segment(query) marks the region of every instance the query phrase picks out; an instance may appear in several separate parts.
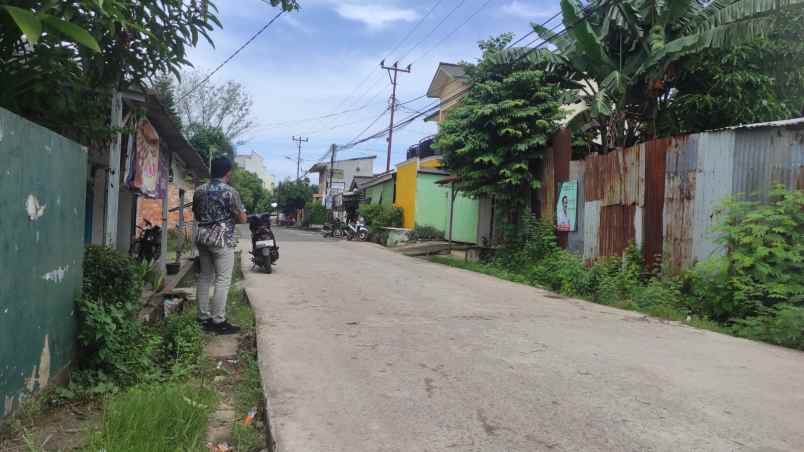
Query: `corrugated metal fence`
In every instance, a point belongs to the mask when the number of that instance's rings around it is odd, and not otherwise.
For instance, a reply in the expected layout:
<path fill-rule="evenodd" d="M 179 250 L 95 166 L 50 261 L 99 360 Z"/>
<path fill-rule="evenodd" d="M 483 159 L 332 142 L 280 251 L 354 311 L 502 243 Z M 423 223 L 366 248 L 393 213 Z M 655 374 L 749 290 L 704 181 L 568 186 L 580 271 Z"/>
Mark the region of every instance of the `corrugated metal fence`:
<path fill-rule="evenodd" d="M 663 261 L 674 271 L 722 251 L 711 231 L 717 220 L 716 211 L 724 199 L 732 195 L 751 193 L 765 200 L 773 185 L 782 184 L 788 188 L 804 189 L 804 118 L 798 120 L 737 127 L 725 130 L 656 140 L 603 155 L 590 155 L 584 161 L 570 161 L 569 180 L 578 180 L 578 197 L 576 230 L 569 233 L 568 248 L 590 260 L 602 256 L 619 256 L 631 241 L 641 247 L 650 266 Z M 566 179 L 545 174 L 545 179 L 554 183 L 545 184 L 539 198 L 554 201 L 557 184 Z M 558 167 L 562 164 L 554 158 L 545 170 Z"/>
<path fill-rule="evenodd" d="M 81 287 L 82 274 L 87 160 L 87 154 L 79 145 L 0 108 L 0 161 L 4 162 L 0 174 L 0 303 L 0 398 L 3 404 L 0 416 L 8 415 L 25 397 L 44 387 L 68 365 L 73 357 L 76 338 L 74 304 Z"/>

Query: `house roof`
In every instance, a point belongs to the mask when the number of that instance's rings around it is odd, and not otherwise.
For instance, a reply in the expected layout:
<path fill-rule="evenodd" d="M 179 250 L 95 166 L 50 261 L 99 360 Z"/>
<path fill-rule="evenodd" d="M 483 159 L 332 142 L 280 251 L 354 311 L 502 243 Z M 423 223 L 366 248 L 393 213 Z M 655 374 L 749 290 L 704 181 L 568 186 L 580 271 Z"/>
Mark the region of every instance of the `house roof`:
<path fill-rule="evenodd" d="M 356 189 L 361 189 L 364 184 L 374 178 L 374 176 L 354 176 L 352 180 L 352 183 L 349 190 L 353 191 Z"/>
<path fill-rule="evenodd" d="M 760 123 L 748 124 L 744 124 L 722 128 L 716 130 L 739 130 L 761 128 L 800 128 L 804 127 L 804 117 L 800 117 L 798 118 Z"/>
<path fill-rule="evenodd" d="M 207 164 L 195 148 L 185 139 L 178 126 L 173 120 L 171 116 L 165 109 L 153 92 L 149 92 L 146 96 L 145 102 L 148 119 L 157 131 L 161 140 L 163 140 L 171 152 L 175 152 L 193 173 L 197 175 L 206 175 L 209 170 Z"/>
<path fill-rule="evenodd" d="M 322 172 L 329 168 L 329 162 L 320 162 L 312 166 L 309 170 L 309 172 Z M 336 166 L 338 163 L 351 161 L 364 160 L 372 160 L 377 158 L 377 155 L 372 156 L 360 157 L 346 159 L 337 160 L 334 162 Z"/>
<path fill-rule="evenodd" d="M 438 98 L 443 87 L 449 82 L 453 80 L 466 80 L 465 68 L 462 65 L 451 63 L 440 62 L 438 66 L 435 74 L 429 86 L 426 95 L 431 98 Z"/>
<path fill-rule="evenodd" d="M 425 174 L 440 175 L 449 176 L 450 174 L 448 171 L 434 168 L 420 168 L 417 173 Z"/>
<path fill-rule="evenodd" d="M 393 171 L 376 175 L 369 180 L 363 183 L 360 187 L 360 189 L 364 189 L 381 184 L 382 183 L 392 180 L 394 173 Z"/>

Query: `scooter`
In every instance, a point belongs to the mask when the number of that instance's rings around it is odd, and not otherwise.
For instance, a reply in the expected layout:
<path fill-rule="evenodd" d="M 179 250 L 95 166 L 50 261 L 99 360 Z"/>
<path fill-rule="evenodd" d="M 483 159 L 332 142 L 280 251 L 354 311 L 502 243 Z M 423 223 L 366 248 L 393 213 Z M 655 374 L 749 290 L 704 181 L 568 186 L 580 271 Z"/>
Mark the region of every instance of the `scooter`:
<path fill-rule="evenodd" d="M 359 222 L 355 223 L 347 224 L 346 232 L 346 236 L 349 241 L 353 240 L 356 238 L 361 241 L 366 241 L 368 238 L 368 230 L 366 226 Z"/>
<path fill-rule="evenodd" d="M 248 220 L 252 238 L 252 250 L 250 253 L 252 257 L 252 261 L 255 266 L 261 268 L 268 274 L 272 273 L 272 268 L 279 259 L 279 248 L 276 242 L 275 236 L 271 228 L 271 223 L 270 214 L 256 214 L 248 216 Z"/>
<path fill-rule="evenodd" d="M 139 261 L 152 262 L 157 260 L 161 253 L 161 226 L 155 225 L 144 219 L 145 227 L 136 226 L 141 232 L 140 236 L 135 239 L 130 248 L 130 255 L 136 257 Z"/>

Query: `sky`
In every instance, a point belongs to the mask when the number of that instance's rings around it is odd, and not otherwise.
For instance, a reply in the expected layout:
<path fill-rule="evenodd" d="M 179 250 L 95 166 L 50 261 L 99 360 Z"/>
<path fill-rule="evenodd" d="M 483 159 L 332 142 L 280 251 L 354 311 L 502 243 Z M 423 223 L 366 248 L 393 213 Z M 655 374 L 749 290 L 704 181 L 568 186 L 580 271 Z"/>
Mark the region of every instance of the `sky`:
<path fill-rule="evenodd" d="M 265 158 L 268 171 L 278 180 L 295 177 L 297 148 L 292 135 L 310 138 L 302 147 L 303 169 L 307 169 L 326 154 L 330 144 L 344 144 L 388 127 L 388 113 L 372 124 L 387 109 L 391 86 L 387 73 L 380 69 L 380 60 L 390 64 L 398 60 L 402 67 L 412 64 L 412 73 L 399 73 L 397 100 L 404 102 L 424 95 L 440 62 L 475 61 L 479 56 L 477 41 L 506 32 L 521 36 L 530 30 L 529 22 L 542 22 L 558 11 L 558 0 L 300 0 L 301 9 L 282 16 L 234 59 L 212 77 L 217 84 L 232 79 L 243 84 L 254 100 L 253 110 L 256 127 L 245 136 L 245 142 L 236 149 L 239 154 L 258 152 Z M 189 59 L 199 71 L 208 72 L 220 64 L 279 11 L 262 0 L 216 0 L 223 29 L 213 31 L 214 48 L 203 41 L 190 51 Z M 404 161 L 407 148 L 437 131 L 434 124 L 419 120 L 394 133 L 391 165 Z M 375 173 L 385 171 L 387 144 L 383 137 L 339 153 L 338 159 L 377 155 L 374 165 Z M 426 97 L 400 107 L 396 113 L 397 119 L 408 117 L 438 101 Z M 317 117 L 345 111 L 353 111 L 324 118 Z"/>

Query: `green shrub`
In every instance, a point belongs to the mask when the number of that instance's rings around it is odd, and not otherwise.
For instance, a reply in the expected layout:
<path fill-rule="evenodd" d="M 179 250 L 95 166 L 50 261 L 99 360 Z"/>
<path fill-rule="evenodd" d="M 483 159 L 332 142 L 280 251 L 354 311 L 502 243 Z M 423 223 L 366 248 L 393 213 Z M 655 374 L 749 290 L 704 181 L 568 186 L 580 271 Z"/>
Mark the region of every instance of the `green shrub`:
<path fill-rule="evenodd" d="M 116 304 L 129 311 L 137 308 L 144 281 L 144 277 L 148 269 L 147 265 L 141 264 L 127 255 L 119 252 L 109 247 L 91 245 L 86 247 L 84 259 L 84 272 L 82 290 L 82 296 L 97 303 L 107 305 Z"/>
<path fill-rule="evenodd" d="M 789 191 L 779 185 L 771 191 L 768 203 L 731 199 L 726 202 L 721 210 L 723 217 L 721 224 L 714 228 L 728 252 L 728 285 L 737 307 L 734 317 L 759 313 L 762 307 L 770 307 L 780 303 L 788 303 L 800 306 L 804 304 L 804 247 L 802 236 L 804 228 L 804 190 Z"/>
<path fill-rule="evenodd" d="M 195 312 L 188 312 L 171 316 L 166 321 L 164 329 L 164 345 L 165 361 L 171 368 L 174 377 L 186 375 L 194 370 L 198 365 L 204 349 L 204 342 L 202 330 L 195 318 Z"/>
<path fill-rule="evenodd" d="M 804 350 L 804 307 L 787 304 L 779 304 L 771 308 L 763 309 L 760 315 L 738 320 L 731 329 L 732 333 L 739 336 L 797 349 Z"/>
<path fill-rule="evenodd" d="M 326 207 L 322 204 L 318 202 L 308 202 L 305 206 L 305 222 L 308 225 L 312 224 L 319 225 L 326 223 L 328 214 Z"/>
<path fill-rule="evenodd" d="M 365 204 L 360 207 L 359 212 L 361 216 L 365 219 L 366 223 L 370 230 L 378 230 L 387 227 L 401 227 L 403 220 L 403 209 L 396 207 L 392 207 L 376 204 Z"/>
<path fill-rule="evenodd" d="M 444 240 L 445 236 L 443 231 L 431 226 L 416 225 L 412 231 L 409 236 L 411 240 Z"/>

